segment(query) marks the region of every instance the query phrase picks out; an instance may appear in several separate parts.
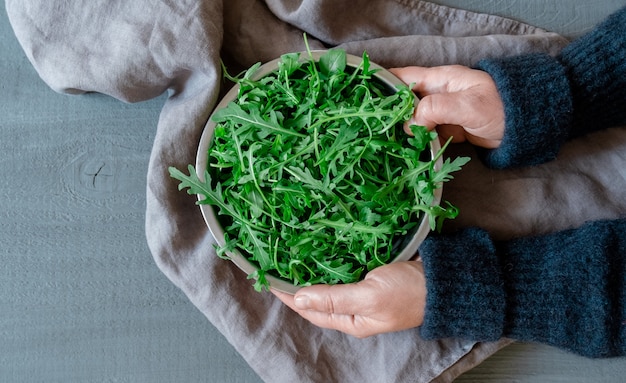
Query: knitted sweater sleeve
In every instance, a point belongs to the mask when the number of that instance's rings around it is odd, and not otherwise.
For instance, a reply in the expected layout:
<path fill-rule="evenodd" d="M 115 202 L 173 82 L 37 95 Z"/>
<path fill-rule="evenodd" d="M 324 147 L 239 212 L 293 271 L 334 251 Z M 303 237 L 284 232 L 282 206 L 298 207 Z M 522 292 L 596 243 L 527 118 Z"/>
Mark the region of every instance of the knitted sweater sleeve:
<path fill-rule="evenodd" d="M 591 357 L 626 355 L 626 219 L 591 222 L 577 229 L 496 243 L 483 229 L 471 228 L 453 234 L 429 236 L 420 248 L 427 280 L 427 298 L 424 322 L 420 330 L 423 337 L 429 339 L 455 337 L 488 342 L 503 337 L 545 343 Z M 566 140 L 599 129 L 626 124 L 626 7 L 613 15 L 587 35 L 570 44 L 557 58 L 536 54 L 501 60 L 483 60 L 478 66 L 493 76 L 505 105 L 505 136 L 499 148 L 481 153 L 486 164 L 495 168 L 535 165 L 553 159 Z"/>
<path fill-rule="evenodd" d="M 494 80 L 505 107 L 505 130 L 502 144 L 497 149 L 480 151 L 481 158 L 486 165 L 496 169 L 536 165 L 554 159 L 566 140 L 600 129 L 626 124 L 626 7 L 611 16 L 588 34 L 573 42 L 556 57 L 540 54 L 532 54 L 502 59 L 481 60 L 476 68 L 486 71 Z"/>
<path fill-rule="evenodd" d="M 427 298 L 424 322 L 420 330 L 423 337 L 427 339 L 454 337 L 480 341 L 492 341 L 504 337 L 518 340 L 545 343 L 589 357 L 604 357 L 626 355 L 626 219 L 620 220 L 591 222 L 579 228 L 543 236 L 523 238 L 506 242 L 494 242 L 484 230 L 473 228 L 467 229 L 453 236 L 430 236 L 420 248 L 427 280 Z"/>

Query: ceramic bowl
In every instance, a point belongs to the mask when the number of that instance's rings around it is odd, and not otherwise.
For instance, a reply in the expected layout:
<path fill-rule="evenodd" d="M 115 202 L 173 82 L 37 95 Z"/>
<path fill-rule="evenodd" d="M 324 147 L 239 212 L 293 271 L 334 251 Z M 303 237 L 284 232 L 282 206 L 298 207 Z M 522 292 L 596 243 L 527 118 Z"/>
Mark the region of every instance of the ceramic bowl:
<path fill-rule="evenodd" d="M 419 246 L 430 231 L 427 217 L 421 216 L 419 225 L 415 227 L 414 231 L 395 243 L 394 247 L 398 252 L 391 262 L 396 262 L 409 260 L 415 256 Z M 198 175 L 202 180 L 208 163 L 208 153 L 211 145 L 216 124 L 209 117 L 200 140 L 195 164 Z M 205 221 L 214 239 L 220 246 L 224 244 L 224 230 L 213 206 L 201 203 L 200 208 Z M 404 83 L 390 72 L 375 63 L 370 63 L 370 68 L 380 69 L 374 76 L 392 91 Z M 266 278 L 273 289 L 292 294 L 302 287 L 295 285 L 290 281 L 266 274 Z M 227 254 L 233 262 L 248 275 L 252 274 L 258 267 L 236 250 Z M 259 67 L 253 78 L 258 79 L 272 72 L 277 70 L 280 57 Z M 236 84 L 221 100 L 214 110 L 219 110 L 235 99 L 238 94 L 239 88 Z M 361 57 L 347 54 L 347 66 L 357 68 L 362 60 Z M 431 158 L 440 148 L 439 140 L 433 140 L 430 144 L 430 152 Z M 434 206 L 441 202 L 442 188 L 438 188 L 435 192 Z M 313 58 L 317 61 L 325 51 L 312 51 Z M 304 52 L 299 55 L 304 59 L 309 59 L 309 52 Z M 441 158 L 435 166 L 436 169 L 441 167 Z"/>

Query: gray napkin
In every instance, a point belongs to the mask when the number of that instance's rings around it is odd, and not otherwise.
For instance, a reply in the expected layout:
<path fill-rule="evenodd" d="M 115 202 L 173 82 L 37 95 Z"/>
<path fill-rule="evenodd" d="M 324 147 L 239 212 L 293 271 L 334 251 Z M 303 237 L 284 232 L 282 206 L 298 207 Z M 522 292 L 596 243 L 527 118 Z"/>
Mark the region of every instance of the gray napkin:
<path fill-rule="evenodd" d="M 56 91 L 66 93 L 101 92 L 129 103 L 144 100 L 169 92 L 158 125 L 147 175 L 146 237 L 157 265 L 242 355 L 263 380 L 270 382 L 447 382 L 476 365 L 509 342 L 477 343 L 455 339 L 428 342 L 421 339 L 416 329 L 359 340 L 334 331 L 317 328 L 297 316 L 268 293 L 255 293 L 245 275 L 231 263 L 215 257 L 212 240 L 193 197 L 177 190 L 177 183 L 168 176 L 167 166 L 183 169 L 194 160 L 200 134 L 221 92 L 220 56 L 234 68 L 244 68 L 259 61 L 265 62 L 287 52 L 304 50 L 302 34 L 307 32 L 312 49 L 338 45 L 359 56 L 365 48 L 375 62 L 385 66 L 459 64 L 470 65 L 480 59 L 536 51 L 556 54 L 567 41 L 558 35 L 503 18 L 448 8 L 423 1 L 397 0 L 308 1 L 280 0 L 232 0 L 227 2 L 188 0 L 137 1 L 105 0 L 62 1 L 6 0 L 8 15 L 23 49 L 43 80 Z M 485 169 L 476 159 L 444 189 L 445 198 L 461 207 L 461 216 L 448 227 L 481 225 L 501 238 L 556 230 L 591 218 L 612 216 L 625 211 L 625 184 L 595 176 L 600 165 L 623 169 L 624 159 L 615 154 L 626 146 L 623 130 L 616 129 L 566 147 L 563 159 L 540 168 L 498 172 Z M 458 144 L 450 151 L 474 156 L 472 147 Z M 611 195 L 611 204 L 597 194 L 604 184 Z M 614 152 L 600 145 L 609 138 Z"/>

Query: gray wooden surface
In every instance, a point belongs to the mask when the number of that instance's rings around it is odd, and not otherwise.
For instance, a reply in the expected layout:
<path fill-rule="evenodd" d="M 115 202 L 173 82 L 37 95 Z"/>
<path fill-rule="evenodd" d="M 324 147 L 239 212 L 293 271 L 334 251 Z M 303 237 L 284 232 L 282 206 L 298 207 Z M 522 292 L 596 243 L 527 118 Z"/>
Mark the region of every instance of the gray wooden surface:
<path fill-rule="evenodd" d="M 27 382 L 259 382 L 258 378 L 239 355 L 174 285 L 158 270 L 147 248 L 144 231 L 145 181 L 148 159 L 163 98 L 134 105 L 128 105 L 101 95 L 69 96 L 53 93 L 39 78 L 25 57 L 10 29 L 4 6 L 0 8 L 0 189 L 0 383 Z"/>
<path fill-rule="evenodd" d="M 73 96 L 57 95 L 43 84 L 19 48 L 2 7 L 0 11 L 0 168 L 0 244 L 0 382 L 259 382 L 259 378 L 215 329 L 157 269 L 146 246 L 144 233 L 145 175 L 154 132 L 163 98 L 132 105 L 128 105 L 101 95 Z M 541 345 L 513 345 L 499 352 L 481 365 L 458 378 L 459 382 L 620 382 L 626 381 L 626 359 L 588 360 Z M 439 3 L 508 16 L 572 36 L 578 36 L 626 1 L 510 1 L 446 0 Z"/>

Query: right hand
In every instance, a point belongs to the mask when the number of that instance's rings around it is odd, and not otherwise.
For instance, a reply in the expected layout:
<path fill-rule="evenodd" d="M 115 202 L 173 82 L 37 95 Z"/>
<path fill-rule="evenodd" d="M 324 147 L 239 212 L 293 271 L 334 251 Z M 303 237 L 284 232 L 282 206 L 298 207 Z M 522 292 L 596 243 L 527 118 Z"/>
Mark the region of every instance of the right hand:
<path fill-rule="evenodd" d="M 271 290 L 280 300 L 304 318 L 317 326 L 337 330 L 361 338 L 383 333 L 404 330 L 419 326 L 423 323 L 426 300 L 426 283 L 422 261 L 403 261 L 380 266 L 367 273 L 364 279 L 355 283 L 331 285 L 320 284 L 302 288 L 294 295 Z"/>
<path fill-rule="evenodd" d="M 420 99 L 412 120 L 407 123 L 407 132 L 409 124 L 425 126 L 430 129 L 437 129 L 439 135 L 444 141 L 453 136 L 453 142 L 459 142 L 468 141 L 475 145 L 487 148 L 495 148 L 500 145 L 504 132 L 504 107 L 493 79 L 485 72 L 458 65 L 452 65 L 428 68 L 411 66 L 413 67 L 396 68 L 389 70 L 407 84 L 414 84 L 413 89 L 418 95 Z"/>

